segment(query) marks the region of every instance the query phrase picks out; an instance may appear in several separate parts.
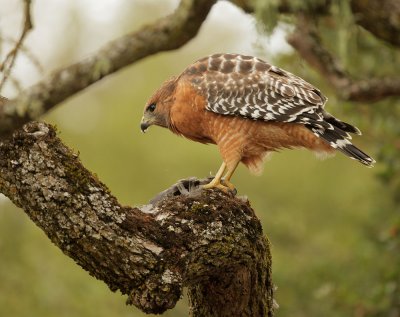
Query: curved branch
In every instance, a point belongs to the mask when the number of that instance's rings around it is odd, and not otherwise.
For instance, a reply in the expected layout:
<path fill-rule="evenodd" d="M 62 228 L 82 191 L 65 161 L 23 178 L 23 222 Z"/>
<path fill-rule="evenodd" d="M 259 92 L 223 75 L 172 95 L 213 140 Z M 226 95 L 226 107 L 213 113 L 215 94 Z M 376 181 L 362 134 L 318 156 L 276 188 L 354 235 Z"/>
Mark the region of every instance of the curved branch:
<path fill-rule="evenodd" d="M 218 191 L 202 190 L 198 188 L 199 180 L 187 180 L 159 195 L 151 204 L 137 208 L 121 206 L 105 185 L 83 167 L 77 156 L 62 143 L 51 126 L 41 123 L 32 122 L 15 132 L 13 138 L 0 144 L 0 191 L 9 197 L 16 205 L 21 207 L 61 250 L 96 278 L 103 280 L 113 291 L 119 290 L 128 296 L 128 302 L 135 305 L 145 312 L 160 313 L 174 306 L 179 299 L 184 286 L 188 287 L 193 316 L 272 316 L 272 302 L 271 261 L 268 242 L 263 236 L 261 225 L 247 201 L 231 197 Z"/>
<path fill-rule="evenodd" d="M 69 97 L 107 76 L 145 57 L 161 51 L 173 50 L 182 46 L 195 36 L 216 0 L 181 0 L 180 5 L 173 14 L 159 20 L 155 23 L 144 27 L 138 31 L 115 40 L 106 45 L 95 54 L 75 64 L 66 67 L 56 72 L 46 79 L 25 91 L 19 97 L 0 106 L 0 138 L 10 134 L 13 130 L 20 127 L 25 123 L 36 119 L 44 113 Z"/>
<path fill-rule="evenodd" d="M 311 27 L 305 18 L 300 18 L 299 24 L 293 33 L 289 34 L 287 40 L 305 60 L 325 78 L 326 78 L 335 89 L 337 94 L 345 100 L 361 102 L 374 102 L 392 96 L 400 96 L 400 77 L 393 77 L 371 78 L 360 80 L 353 79 L 350 75 L 345 72 L 340 63 L 323 45 L 321 40 L 316 30 Z"/>

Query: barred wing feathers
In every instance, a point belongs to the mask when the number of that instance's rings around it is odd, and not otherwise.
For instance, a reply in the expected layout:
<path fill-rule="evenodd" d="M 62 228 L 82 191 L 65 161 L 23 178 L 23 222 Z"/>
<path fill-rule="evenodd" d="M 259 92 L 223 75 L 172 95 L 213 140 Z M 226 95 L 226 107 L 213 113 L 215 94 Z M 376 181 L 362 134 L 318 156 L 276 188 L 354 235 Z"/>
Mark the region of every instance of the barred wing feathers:
<path fill-rule="evenodd" d="M 370 165 L 374 163 L 373 159 L 352 145 L 350 141 L 351 137 L 348 132 L 360 134 L 360 132 L 356 127 L 335 118 L 323 109 L 327 99 L 319 90 L 299 77 L 292 74 L 255 57 L 233 54 L 215 54 L 200 60 L 187 68 L 182 75 L 187 77 L 192 84 L 206 99 L 206 109 L 218 114 L 239 116 L 254 120 L 294 123 L 303 124 L 316 135 L 326 140 L 333 147 L 366 165 Z"/>

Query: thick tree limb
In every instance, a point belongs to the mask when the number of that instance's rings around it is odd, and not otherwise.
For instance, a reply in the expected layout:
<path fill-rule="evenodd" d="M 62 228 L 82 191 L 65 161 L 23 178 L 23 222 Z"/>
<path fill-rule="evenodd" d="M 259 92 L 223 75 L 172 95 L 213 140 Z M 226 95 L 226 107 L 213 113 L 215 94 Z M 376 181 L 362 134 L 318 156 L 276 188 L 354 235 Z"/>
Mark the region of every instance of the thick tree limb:
<path fill-rule="evenodd" d="M 32 122 L 24 126 L 23 130 L 15 132 L 13 138 L 0 144 L 0 191 L 9 197 L 16 205 L 21 207 L 61 250 L 96 278 L 103 280 L 113 291 L 119 290 L 128 296 L 128 301 L 146 312 L 160 313 L 175 306 L 185 285 L 189 288 L 192 316 L 272 316 L 272 302 L 271 261 L 268 242 L 263 236 L 261 226 L 248 202 L 229 196 L 218 191 L 191 190 L 182 195 L 176 186 L 154 199 L 153 204 L 137 208 L 121 206 L 105 185 L 83 167 L 78 158 L 57 138 L 53 128 L 43 123 Z M 198 182 L 191 180 L 179 184 L 185 188 L 196 187 Z"/>
<path fill-rule="evenodd" d="M 324 47 L 318 33 L 309 24 L 305 19 L 300 19 L 299 24 L 295 31 L 288 36 L 287 40 L 308 63 L 325 77 L 335 89 L 337 94 L 341 97 L 346 100 L 361 102 L 374 102 L 392 96 L 400 96 L 400 77 L 369 78 L 362 80 L 356 80 L 346 73 L 337 59 Z"/>
<path fill-rule="evenodd" d="M 17 99 L 9 101 L 0 107 L 0 139 L 15 129 L 32 120 L 36 119 L 41 115 L 64 100 L 103 78 L 145 57 L 161 51 L 173 50 L 182 46 L 195 36 L 216 0 L 181 0 L 180 5 L 173 14 L 159 20 L 155 23 L 144 27 L 138 31 L 115 40 L 106 45 L 95 54 L 77 63 L 64 68 L 22 93 Z"/>

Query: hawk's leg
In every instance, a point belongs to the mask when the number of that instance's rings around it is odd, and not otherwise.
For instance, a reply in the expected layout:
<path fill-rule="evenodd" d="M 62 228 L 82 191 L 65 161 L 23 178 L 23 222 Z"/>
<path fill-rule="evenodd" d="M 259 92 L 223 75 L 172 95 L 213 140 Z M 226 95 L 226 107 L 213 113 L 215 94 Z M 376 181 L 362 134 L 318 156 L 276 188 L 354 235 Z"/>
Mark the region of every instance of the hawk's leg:
<path fill-rule="evenodd" d="M 239 161 L 238 161 L 233 164 L 227 165 L 224 161 L 222 164 L 216 175 L 212 181 L 210 183 L 203 186 L 204 189 L 217 188 L 221 189 L 225 192 L 231 191 L 236 192 L 235 186 L 230 182 L 230 180 L 235 170 L 239 163 Z M 222 176 L 225 171 L 226 169 L 227 171 L 223 180 L 222 181 Z"/>
<path fill-rule="evenodd" d="M 212 181 L 208 184 L 201 186 L 205 189 L 218 188 L 226 192 L 228 189 L 228 187 L 221 184 L 221 179 L 224 172 L 227 166 L 225 162 L 223 162 L 217 173 Z"/>
<path fill-rule="evenodd" d="M 227 168 L 228 170 L 223 180 L 223 184 L 229 188 L 230 190 L 234 191 L 236 190 L 234 185 L 230 182 L 230 180 L 237 167 L 239 163 L 239 161 L 236 162 L 230 167 Z"/>

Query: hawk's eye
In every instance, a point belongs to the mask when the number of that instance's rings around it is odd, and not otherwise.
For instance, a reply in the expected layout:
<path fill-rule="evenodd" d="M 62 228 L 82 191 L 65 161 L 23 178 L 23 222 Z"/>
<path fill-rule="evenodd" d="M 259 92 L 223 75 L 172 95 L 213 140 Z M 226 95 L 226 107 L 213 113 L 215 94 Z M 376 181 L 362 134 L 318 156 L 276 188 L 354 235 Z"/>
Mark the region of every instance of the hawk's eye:
<path fill-rule="evenodd" d="M 147 109 L 149 112 L 154 112 L 155 108 L 156 110 L 156 105 L 157 104 L 153 103 L 149 105 Z"/>

